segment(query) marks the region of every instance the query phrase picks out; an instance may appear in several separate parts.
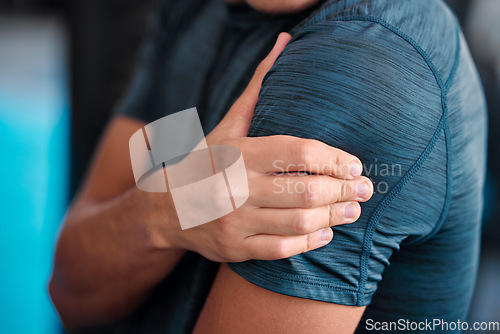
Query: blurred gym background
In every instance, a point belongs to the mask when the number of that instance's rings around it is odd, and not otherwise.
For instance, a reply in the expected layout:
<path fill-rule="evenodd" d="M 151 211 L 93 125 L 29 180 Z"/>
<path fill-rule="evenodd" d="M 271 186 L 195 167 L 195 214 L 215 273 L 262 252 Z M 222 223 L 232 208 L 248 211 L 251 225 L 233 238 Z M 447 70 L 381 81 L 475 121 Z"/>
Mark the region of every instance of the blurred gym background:
<path fill-rule="evenodd" d="M 115 104 L 124 93 L 136 65 L 139 47 L 146 33 L 149 19 L 157 5 L 157 0 L 0 0 L 0 176 L 0 333 L 63 333 L 62 329 L 47 293 L 47 283 L 50 275 L 55 238 L 66 209 L 84 174 L 97 142 Z M 481 261 L 476 291 L 468 321 L 500 321 L 500 154 L 500 90 L 500 0 L 448 0 L 461 22 L 483 81 L 488 101 L 490 126 L 488 174 Z"/>

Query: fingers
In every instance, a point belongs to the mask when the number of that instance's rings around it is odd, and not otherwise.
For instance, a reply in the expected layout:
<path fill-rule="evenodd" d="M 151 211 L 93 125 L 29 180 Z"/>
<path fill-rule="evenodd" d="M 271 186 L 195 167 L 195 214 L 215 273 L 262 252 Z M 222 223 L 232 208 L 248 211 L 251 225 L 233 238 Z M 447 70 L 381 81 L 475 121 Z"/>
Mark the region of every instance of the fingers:
<path fill-rule="evenodd" d="M 251 227 L 251 232 L 258 234 L 287 235 L 292 236 L 296 236 L 309 234 L 327 227 L 337 226 L 355 222 L 360 217 L 361 209 L 359 203 L 355 202 L 348 202 L 344 203 L 338 203 L 311 209 L 277 209 L 263 208 L 255 209 L 253 214 L 255 218 Z"/>
<path fill-rule="evenodd" d="M 250 138 L 245 139 L 244 145 L 245 159 L 249 169 L 262 173 L 275 172 L 284 172 L 305 171 L 316 174 L 320 174 L 333 176 L 337 178 L 352 179 L 361 175 L 362 171 L 362 165 L 360 160 L 355 156 L 316 140 L 299 138 L 291 136 L 278 135 L 280 136 L 274 136 Z"/>
<path fill-rule="evenodd" d="M 249 204 L 257 207 L 278 208 L 314 208 L 323 206 L 334 203 L 351 201 L 364 202 L 371 198 L 373 191 L 373 186 L 369 179 L 365 177 L 360 177 L 352 181 L 338 179 L 322 175 L 290 176 L 286 174 L 280 175 L 265 175 L 253 178 L 250 187 L 250 197 L 248 201 Z"/>
<path fill-rule="evenodd" d="M 274 260 L 286 258 L 322 247 L 329 243 L 333 237 L 333 233 L 332 229 L 328 227 L 307 235 L 297 236 L 283 236 L 262 234 L 249 237 L 243 240 L 241 244 L 246 250 L 248 259 L 270 260 Z"/>

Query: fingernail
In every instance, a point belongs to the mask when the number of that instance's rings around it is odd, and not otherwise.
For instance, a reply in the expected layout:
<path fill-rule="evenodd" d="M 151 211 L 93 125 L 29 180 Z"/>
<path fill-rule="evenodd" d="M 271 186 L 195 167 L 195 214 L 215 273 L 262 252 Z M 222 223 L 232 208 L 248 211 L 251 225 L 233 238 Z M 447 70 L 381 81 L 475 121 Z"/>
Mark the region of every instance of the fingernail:
<path fill-rule="evenodd" d="M 365 183 L 364 182 L 359 184 L 358 183 L 357 190 L 357 194 L 358 198 L 366 198 L 368 194 L 369 190 L 369 186 Z"/>
<path fill-rule="evenodd" d="M 352 163 L 350 166 L 350 175 L 353 177 L 357 177 L 361 175 L 362 169 L 359 163 Z"/>
<path fill-rule="evenodd" d="M 356 217 L 357 213 L 357 209 L 356 205 L 351 203 L 352 204 L 347 205 L 344 210 L 345 216 L 347 219 L 351 219 Z"/>
<path fill-rule="evenodd" d="M 331 239 L 332 231 L 330 228 L 327 228 L 322 230 L 321 239 L 321 241 L 327 241 Z"/>

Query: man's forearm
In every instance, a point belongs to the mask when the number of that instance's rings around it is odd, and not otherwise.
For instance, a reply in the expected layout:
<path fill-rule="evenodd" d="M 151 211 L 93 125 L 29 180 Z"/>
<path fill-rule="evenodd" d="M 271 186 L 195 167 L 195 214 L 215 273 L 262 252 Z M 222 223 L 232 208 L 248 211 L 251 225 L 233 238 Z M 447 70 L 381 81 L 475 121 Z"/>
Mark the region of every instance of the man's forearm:
<path fill-rule="evenodd" d="M 148 195 L 134 188 L 113 200 L 101 203 L 77 203 L 68 216 L 61 234 L 56 251 L 53 275 L 50 284 L 50 294 L 66 326 L 72 328 L 80 328 L 115 321 L 129 314 L 141 304 L 154 286 L 170 273 L 184 253 L 184 250 L 173 250 L 163 236 L 169 226 L 175 226 L 176 215 L 171 202 L 171 198 L 166 194 L 155 194 L 155 196 L 164 196 L 165 200 L 148 201 Z M 149 212 L 162 212 L 161 218 L 151 216 Z M 162 206 L 161 210 L 151 210 L 152 205 Z"/>

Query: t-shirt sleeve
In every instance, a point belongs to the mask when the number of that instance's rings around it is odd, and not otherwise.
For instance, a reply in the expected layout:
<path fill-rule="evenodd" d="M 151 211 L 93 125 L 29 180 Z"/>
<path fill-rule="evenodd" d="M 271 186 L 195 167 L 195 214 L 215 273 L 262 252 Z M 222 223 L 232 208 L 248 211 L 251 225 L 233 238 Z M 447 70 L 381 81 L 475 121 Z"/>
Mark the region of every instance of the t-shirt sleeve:
<path fill-rule="evenodd" d="M 405 39 L 377 23 L 360 21 L 329 21 L 305 28 L 293 38 L 264 80 L 250 131 L 250 136 L 263 136 L 283 134 L 315 139 L 353 154 L 360 158 L 364 165 L 364 174 L 374 182 L 375 194 L 370 201 L 362 204 L 362 213 L 358 222 L 333 228 L 334 236 L 332 242 L 323 248 L 277 261 L 249 261 L 229 264 L 233 271 L 260 287 L 282 294 L 339 304 L 363 306 L 369 304 L 386 267 L 390 265 L 391 255 L 404 244 L 414 243 L 427 237 L 438 228 L 441 214 L 445 205 L 446 181 L 446 144 L 442 126 L 443 108 L 440 87 L 426 59 Z"/>

